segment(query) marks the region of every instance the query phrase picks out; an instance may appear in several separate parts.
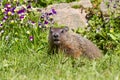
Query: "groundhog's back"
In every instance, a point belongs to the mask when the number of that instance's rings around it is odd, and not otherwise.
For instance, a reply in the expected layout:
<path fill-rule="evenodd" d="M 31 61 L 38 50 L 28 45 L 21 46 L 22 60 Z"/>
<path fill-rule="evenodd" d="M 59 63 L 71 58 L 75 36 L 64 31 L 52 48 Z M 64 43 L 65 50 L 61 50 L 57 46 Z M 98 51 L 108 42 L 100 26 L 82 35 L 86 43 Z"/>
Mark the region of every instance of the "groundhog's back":
<path fill-rule="evenodd" d="M 67 53 L 69 55 L 70 55 L 76 58 L 80 57 L 80 55 L 83 55 L 89 57 L 90 59 L 94 59 L 98 58 L 102 56 L 101 52 L 98 47 L 89 40 L 85 38 L 78 34 L 72 33 L 67 32 L 66 34 L 65 32 L 65 34 L 60 37 L 62 37 L 61 40 L 62 44 L 61 45 L 62 50 L 64 50 L 66 54 Z"/>

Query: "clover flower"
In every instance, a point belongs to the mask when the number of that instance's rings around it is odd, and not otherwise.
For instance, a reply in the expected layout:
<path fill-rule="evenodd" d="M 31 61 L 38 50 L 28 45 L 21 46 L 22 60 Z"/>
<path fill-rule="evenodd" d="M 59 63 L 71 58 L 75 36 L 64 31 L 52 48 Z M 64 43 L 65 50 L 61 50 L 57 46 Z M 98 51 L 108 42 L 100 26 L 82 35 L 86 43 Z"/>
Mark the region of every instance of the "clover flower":
<path fill-rule="evenodd" d="M 0 33 L 4 33 L 4 30 L 1 30 Z"/>
<path fill-rule="evenodd" d="M 9 40 L 9 36 L 7 36 L 6 35 L 5 40 Z"/>
<path fill-rule="evenodd" d="M 29 39 L 31 41 L 33 41 L 34 37 L 32 36 L 30 36 Z"/>

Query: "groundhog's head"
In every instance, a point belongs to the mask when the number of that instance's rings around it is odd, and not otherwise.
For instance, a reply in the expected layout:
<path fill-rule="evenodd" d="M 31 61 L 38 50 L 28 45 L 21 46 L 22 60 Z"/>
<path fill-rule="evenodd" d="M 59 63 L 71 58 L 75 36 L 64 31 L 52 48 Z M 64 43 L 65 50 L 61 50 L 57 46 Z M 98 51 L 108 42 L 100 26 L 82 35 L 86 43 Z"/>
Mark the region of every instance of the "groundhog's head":
<path fill-rule="evenodd" d="M 51 26 L 50 31 L 51 37 L 53 41 L 53 42 L 55 45 L 59 45 L 61 42 L 61 37 L 63 34 L 64 36 L 67 31 L 68 33 L 69 28 L 68 27 L 60 28 L 52 28 Z"/>

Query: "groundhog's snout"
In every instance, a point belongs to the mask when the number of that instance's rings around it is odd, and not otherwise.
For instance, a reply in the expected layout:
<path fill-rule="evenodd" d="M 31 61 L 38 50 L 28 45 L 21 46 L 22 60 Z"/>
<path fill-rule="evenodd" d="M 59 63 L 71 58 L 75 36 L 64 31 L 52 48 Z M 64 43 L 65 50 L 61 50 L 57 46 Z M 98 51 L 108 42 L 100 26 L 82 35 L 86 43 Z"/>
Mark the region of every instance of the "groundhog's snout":
<path fill-rule="evenodd" d="M 56 33 L 55 32 L 54 37 L 55 39 L 59 37 L 60 36 Z"/>
<path fill-rule="evenodd" d="M 54 45 L 55 44 L 60 44 L 59 34 L 57 33 L 56 32 L 53 36 Z"/>

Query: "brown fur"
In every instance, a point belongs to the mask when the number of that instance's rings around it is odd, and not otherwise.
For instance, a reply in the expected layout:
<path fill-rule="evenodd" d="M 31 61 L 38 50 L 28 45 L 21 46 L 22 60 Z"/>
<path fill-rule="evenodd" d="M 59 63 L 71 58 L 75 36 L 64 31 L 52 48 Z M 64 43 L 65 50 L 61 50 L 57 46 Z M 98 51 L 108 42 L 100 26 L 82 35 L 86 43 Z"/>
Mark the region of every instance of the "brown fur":
<path fill-rule="evenodd" d="M 58 51 L 62 51 L 66 54 L 75 58 L 77 58 L 81 56 L 82 55 L 84 55 L 91 59 L 95 59 L 101 57 L 102 55 L 100 51 L 97 46 L 94 45 L 91 41 L 87 39 L 82 37 L 81 35 L 73 33 L 68 32 L 68 27 L 64 27 L 66 28 L 50 28 L 50 30 L 48 39 L 50 47 L 49 48 L 49 53 L 56 53 L 54 52 L 58 53 Z"/>

